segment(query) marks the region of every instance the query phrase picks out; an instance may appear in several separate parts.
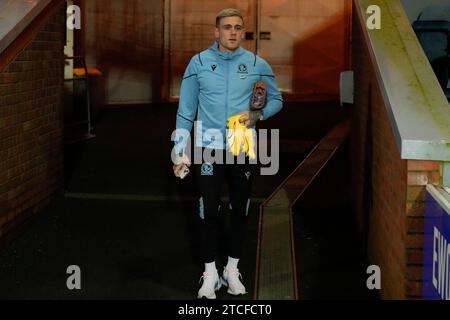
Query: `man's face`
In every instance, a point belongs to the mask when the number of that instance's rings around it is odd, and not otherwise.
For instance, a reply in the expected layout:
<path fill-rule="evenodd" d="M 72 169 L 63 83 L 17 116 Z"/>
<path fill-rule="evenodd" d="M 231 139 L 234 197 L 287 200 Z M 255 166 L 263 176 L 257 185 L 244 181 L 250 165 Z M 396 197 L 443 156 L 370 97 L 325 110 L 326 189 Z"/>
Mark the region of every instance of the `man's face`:
<path fill-rule="evenodd" d="M 233 51 L 237 49 L 240 45 L 244 37 L 244 29 L 243 22 L 241 18 L 237 16 L 232 16 L 230 17 L 225 17 L 221 18 L 219 26 L 215 28 L 215 36 L 219 41 L 219 47 L 220 51 Z"/>

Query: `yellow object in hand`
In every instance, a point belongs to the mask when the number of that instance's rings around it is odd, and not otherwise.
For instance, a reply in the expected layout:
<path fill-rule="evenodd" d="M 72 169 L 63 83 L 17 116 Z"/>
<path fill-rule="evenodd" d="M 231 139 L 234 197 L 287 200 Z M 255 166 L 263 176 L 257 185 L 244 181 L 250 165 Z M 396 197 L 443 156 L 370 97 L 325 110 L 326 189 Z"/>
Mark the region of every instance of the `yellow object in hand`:
<path fill-rule="evenodd" d="M 228 129 L 227 136 L 227 144 L 230 150 L 234 156 L 238 156 L 242 150 L 247 156 L 252 159 L 256 158 L 255 150 L 254 135 L 254 130 L 248 128 L 242 123 L 240 121 L 241 118 L 245 117 L 245 114 L 238 114 L 233 116 L 228 119 L 228 123 L 227 128 Z"/>

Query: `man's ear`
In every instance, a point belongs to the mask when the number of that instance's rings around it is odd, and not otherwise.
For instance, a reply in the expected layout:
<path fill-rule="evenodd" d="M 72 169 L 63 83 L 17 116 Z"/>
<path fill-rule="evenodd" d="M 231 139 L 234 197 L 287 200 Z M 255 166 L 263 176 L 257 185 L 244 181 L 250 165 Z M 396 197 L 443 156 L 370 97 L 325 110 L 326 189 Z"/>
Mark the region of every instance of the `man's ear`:
<path fill-rule="evenodd" d="M 219 30 L 216 26 L 215 28 L 215 32 L 214 30 L 215 38 L 218 39 L 219 37 Z"/>

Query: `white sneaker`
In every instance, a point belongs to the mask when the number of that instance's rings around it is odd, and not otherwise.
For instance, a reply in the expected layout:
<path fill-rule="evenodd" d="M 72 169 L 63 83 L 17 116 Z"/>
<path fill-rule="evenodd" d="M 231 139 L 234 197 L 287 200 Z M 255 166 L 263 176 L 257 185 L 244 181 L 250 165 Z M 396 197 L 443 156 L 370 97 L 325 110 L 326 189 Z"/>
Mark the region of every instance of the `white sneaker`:
<path fill-rule="evenodd" d="M 217 271 L 212 274 L 210 274 L 206 272 L 204 272 L 200 279 L 199 284 L 203 278 L 203 283 L 201 287 L 198 292 L 198 298 L 200 299 L 204 297 L 208 299 L 216 299 L 216 296 L 215 291 L 218 291 L 222 285 L 218 274 Z"/>
<path fill-rule="evenodd" d="M 236 269 L 228 270 L 225 266 L 224 271 L 221 280 L 222 284 L 228 287 L 227 293 L 234 295 L 242 295 L 247 293 L 245 288 L 244 286 L 239 279 L 239 276 L 242 280 L 242 277 L 237 268 Z"/>

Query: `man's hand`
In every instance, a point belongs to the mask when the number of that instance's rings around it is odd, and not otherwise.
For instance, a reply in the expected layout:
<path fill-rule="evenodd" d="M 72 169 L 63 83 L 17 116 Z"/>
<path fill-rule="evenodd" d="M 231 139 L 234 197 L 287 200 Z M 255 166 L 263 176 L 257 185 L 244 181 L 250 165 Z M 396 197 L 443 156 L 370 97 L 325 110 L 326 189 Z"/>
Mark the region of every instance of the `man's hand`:
<path fill-rule="evenodd" d="M 186 154 L 182 154 L 184 155 L 176 155 L 175 158 L 173 167 L 174 175 L 179 178 L 183 179 L 189 171 L 188 167 L 189 168 L 191 164 Z"/>
<path fill-rule="evenodd" d="M 251 111 L 247 111 L 242 113 L 242 114 L 246 115 L 240 119 L 239 122 L 244 124 L 247 128 L 252 128 L 261 117 L 262 115 L 262 111 L 260 110 L 255 110 Z"/>

